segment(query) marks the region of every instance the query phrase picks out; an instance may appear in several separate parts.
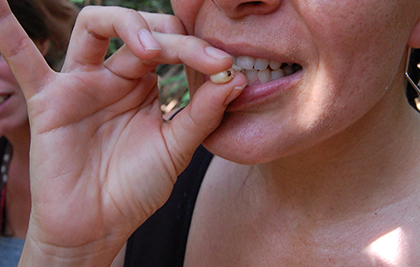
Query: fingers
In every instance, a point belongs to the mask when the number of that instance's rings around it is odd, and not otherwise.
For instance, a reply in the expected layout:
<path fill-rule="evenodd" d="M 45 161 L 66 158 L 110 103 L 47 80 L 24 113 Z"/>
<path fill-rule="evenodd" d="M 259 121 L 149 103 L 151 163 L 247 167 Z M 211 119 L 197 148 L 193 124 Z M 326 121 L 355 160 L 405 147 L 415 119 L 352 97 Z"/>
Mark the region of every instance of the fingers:
<path fill-rule="evenodd" d="M 176 64 L 183 63 L 196 70 L 205 74 L 213 74 L 222 71 L 231 67 L 233 63 L 233 59 L 231 55 L 223 51 L 213 47 L 203 40 L 193 36 L 189 36 L 173 34 L 164 34 L 156 32 L 152 32 L 156 40 L 162 45 L 162 50 L 155 60 L 160 63 Z"/>
<path fill-rule="evenodd" d="M 209 81 L 203 84 L 195 94 L 190 104 L 181 111 L 169 124 L 165 125 L 164 131 L 165 139 L 173 161 L 179 173 L 184 168 L 190 159 L 183 155 L 192 155 L 195 149 L 217 128 L 221 121 L 227 105 L 237 97 L 242 91 L 246 84 L 246 78 L 242 73 L 238 73 L 229 83 L 216 85 Z"/>
<path fill-rule="evenodd" d="M 150 14 L 117 7 L 89 7 L 82 10 L 75 27 L 68 51 L 68 56 L 62 70 L 67 71 L 76 69 L 89 70 L 101 66 L 109 44 L 109 37 L 119 37 L 123 40 L 125 45 L 118 51 L 105 63 L 105 67 L 117 75 L 125 78 L 136 79 L 155 68 L 159 64 L 178 64 L 183 63 L 205 74 L 211 74 L 219 72 L 232 66 L 233 60 L 229 54 L 212 47 L 206 42 L 196 37 L 179 34 L 184 32 L 181 22 L 173 16 Z M 149 24 L 152 28 L 162 32 L 149 31 Z"/>
<path fill-rule="evenodd" d="M 36 46 L 28 36 L 11 12 L 6 1 L 7 0 L 0 0 L 0 50 L 3 58 L 7 61 L 20 85 L 27 99 L 31 97 L 49 78 L 53 73 L 45 61 L 44 58 Z"/>
<path fill-rule="evenodd" d="M 142 11 L 138 12 L 142 15 L 147 22 L 151 31 L 157 31 L 155 32 L 165 33 L 178 34 L 185 35 L 186 31 L 181 21 L 178 17 L 172 15 L 152 13 L 146 12 L 140 12 Z"/>
<path fill-rule="evenodd" d="M 185 64 L 194 69 L 202 73 L 210 75 L 227 69 L 231 67 L 233 63 L 233 58 L 225 52 L 211 46 L 206 42 L 193 36 L 188 36 L 176 34 L 168 34 L 153 32 L 154 37 L 160 45 L 161 49 L 159 54 L 152 60 L 147 60 L 139 59 L 134 55 L 129 47 L 124 46 L 108 59 L 105 64 L 108 69 L 120 76 L 133 79 L 138 78 L 155 68 L 159 64 Z"/>
<path fill-rule="evenodd" d="M 76 68 L 82 67 L 85 69 L 90 67 L 94 68 L 102 64 L 109 45 L 109 38 L 114 37 L 120 37 L 129 48 L 134 55 L 145 60 L 150 60 L 156 57 L 159 53 L 160 47 L 153 37 L 148 29 L 148 24 L 140 14 L 134 10 L 117 7 L 99 7 L 87 7 L 82 10 L 79 15 L 71 39 L 65 64 L 63 68 L 67 71 Z"/>

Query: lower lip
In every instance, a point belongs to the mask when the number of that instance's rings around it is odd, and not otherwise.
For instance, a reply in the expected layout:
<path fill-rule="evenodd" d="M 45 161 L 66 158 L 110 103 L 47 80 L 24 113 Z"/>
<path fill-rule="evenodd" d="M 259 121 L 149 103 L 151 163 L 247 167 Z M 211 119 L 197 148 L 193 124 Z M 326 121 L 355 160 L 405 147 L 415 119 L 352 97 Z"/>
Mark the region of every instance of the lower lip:
<path fill-rule="evenodd" d="M 238 111 L 248 109 L 252 107 L 257 107 L 264 104 L 275 101 L 275 99 L 279 97 L 291 88 L 299 81 L 302 75 L 302 69 L 293 74 L 261 85 L 247 86 L 239 96 L 233 101 L 229 105 L 226 111 L 229 112 Z"/>

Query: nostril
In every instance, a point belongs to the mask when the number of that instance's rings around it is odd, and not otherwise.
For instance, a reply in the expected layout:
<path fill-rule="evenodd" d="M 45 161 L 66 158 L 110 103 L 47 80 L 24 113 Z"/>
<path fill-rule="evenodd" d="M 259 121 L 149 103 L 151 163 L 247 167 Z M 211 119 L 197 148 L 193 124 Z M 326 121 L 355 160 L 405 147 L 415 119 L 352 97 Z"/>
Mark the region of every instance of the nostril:
<path fill-rule="evenodd" d="M 237 15 L 242 16 L 257 14 L 261 15 L 264 14 L 268 14 L 275 11 L 279 6 L 281 2 L 280 0 L 273 0 L 255 1 L 251 1 L 245 0 L 237 6 L 236 10 L 238 11 Z"/>
<path fill-rule="evenodd" d="M 245 16 L 254 15 L 263 15 L 271 13 L 276 11 L 279 7 L 283 1 L 281 0 L 262 0 L 258 1 L 248 0 L 212 0 L 212 2 L 216 4 L 216 6 L 220 9 L 231 18 L 237 19 Z"/>
<path fill-rule="evenodd" d="M 240 5 L 247 5 L 258 6 L 264 3 L 261 1 L 252 1 L 247 3 L 243 3 Z"/>
<path fill-rule="evenodd" d="M 263 2 L 261 1 L 249 1 L 251 2 L 247 2 L 239 4 L 237 8 L 239 9 L 237 10 L 241 10 L 251 7 L 259 7 L 263 5 Z"/>

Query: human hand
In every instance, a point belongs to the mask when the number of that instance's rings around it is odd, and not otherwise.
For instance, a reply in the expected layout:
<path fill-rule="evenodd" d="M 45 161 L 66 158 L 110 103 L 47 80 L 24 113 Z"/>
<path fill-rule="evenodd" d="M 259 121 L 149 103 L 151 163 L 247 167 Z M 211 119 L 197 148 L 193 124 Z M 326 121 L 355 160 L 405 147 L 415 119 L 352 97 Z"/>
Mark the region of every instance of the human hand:
<path fill-rule="evenodd" d="M 241 73 L 228 83 L 219 86 L 206 81 L 195 94 L 190 104 L 170 122 L 164 122 L 161 114 L 156 83 L 155 67 L 161 63 L 177 64 L 182 63 L 205 74 L 216 73 L 230 67 L 233 61 L 228 55 L 211 47 L 204 41 L 184 34 L 182 24 L 173 17 L 150 15 L 115 7 L 85 8 L 80 14 L 72 36 L 62 73 L 56 73 L 50 69 L 36 47 L 26 35 L 10 13 L 6 0 L 0 0 L 0 51 L 11 67 L 26 97 L 31 128 L 31 166 L 32 210 L 30 224 L 21 264 L 41 265 L 102 266 L 109 265 L 129 235 L 167 200 L 178 175 L 187 165 L 195 149 L 219 124 L 228 103 L 241 92 L 246 80 Z M 110 58 L 103 62 L 110 37 L 121 37 L 126 44 Z M 149 29 L 157 30 L 152 38 Z"/>

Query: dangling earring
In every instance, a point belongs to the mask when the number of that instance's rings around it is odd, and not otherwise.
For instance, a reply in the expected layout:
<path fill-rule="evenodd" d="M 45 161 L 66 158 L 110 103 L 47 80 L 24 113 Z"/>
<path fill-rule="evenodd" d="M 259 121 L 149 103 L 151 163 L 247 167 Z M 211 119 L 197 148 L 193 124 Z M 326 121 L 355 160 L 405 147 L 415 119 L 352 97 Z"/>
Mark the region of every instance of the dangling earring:
<path fill-rule="evenodd" d="M 420 89 L 417 83 L 413 81 L 413 80 L 410 76 L 409 72 L 410 68 L 411 57 L 413 49 L 413 48 L 410 47 L 408 53 L 407 61 L 406 64 L 405 75 L 408 81 L 417 92 L 420 96 Z"/>

